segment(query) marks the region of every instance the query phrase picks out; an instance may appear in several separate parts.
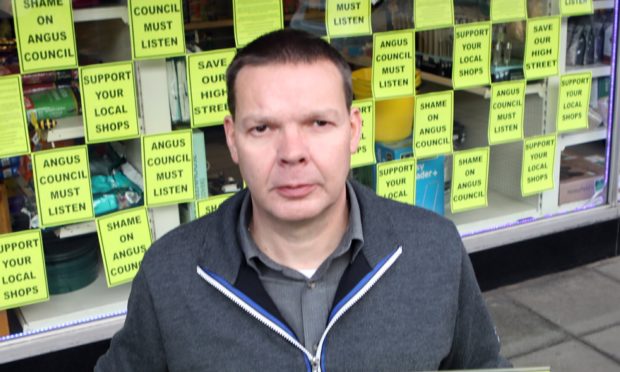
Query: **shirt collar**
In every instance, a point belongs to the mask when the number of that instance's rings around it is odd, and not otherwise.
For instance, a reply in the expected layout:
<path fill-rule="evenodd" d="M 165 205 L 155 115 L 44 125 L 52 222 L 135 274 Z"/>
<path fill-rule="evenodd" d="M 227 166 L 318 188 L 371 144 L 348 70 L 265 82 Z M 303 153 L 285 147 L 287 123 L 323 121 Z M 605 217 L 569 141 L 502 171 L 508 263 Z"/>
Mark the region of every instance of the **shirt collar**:
<path fill-rule="evenodd" d="M 288 269 L 272 260 L 260 250 L 254 241 L 249 231 L 249 225 L 252 215 L 252 206 L 250 193 L 248 192 L 243 199 L 239 215 L 239 222 L 237 226 L 237 233 L 240 245 L 248 265 L 259 272 L 256 262 L 260 262 L 269 268 L 276 271 L 283 271 Z M 351 184 L 347 181 L 346 186 L 349 211 L 349 222 L 346 230 L 337 248 L 326 260 L 326 262 L 342 255 L 351 250 L 351 261 L 353 261 L 362 248 L 364 241 L 360 209 L 356 194 Z M 320 265 L 325 266 L 325 262 Z"/>

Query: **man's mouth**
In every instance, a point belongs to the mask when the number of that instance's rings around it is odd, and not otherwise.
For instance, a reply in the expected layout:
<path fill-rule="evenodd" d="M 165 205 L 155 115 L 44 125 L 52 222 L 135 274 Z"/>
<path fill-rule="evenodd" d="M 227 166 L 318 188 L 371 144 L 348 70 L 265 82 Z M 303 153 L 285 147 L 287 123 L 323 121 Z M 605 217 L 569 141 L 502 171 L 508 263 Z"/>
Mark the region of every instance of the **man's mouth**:
<path fill-rule="evenodd" d="M 276 191 L 280 196 L 293 199 L 302 198 L 308 195 L 317 187 L 313 184 L 298 184 L 296 185 L 284 185 L 276 187 Z"/>

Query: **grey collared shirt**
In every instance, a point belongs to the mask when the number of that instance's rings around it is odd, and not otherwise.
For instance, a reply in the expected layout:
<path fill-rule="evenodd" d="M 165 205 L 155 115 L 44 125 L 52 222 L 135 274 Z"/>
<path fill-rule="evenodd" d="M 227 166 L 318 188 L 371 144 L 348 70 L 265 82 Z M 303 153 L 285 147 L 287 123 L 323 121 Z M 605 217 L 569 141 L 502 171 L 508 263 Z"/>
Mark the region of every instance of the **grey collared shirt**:
<path fill-rule="evenodd" d="M 254 241 L 248 229 L 252 216 L 252 207 L 250 193 L 247 193 L 241 207 L 238 228 L 238 234 L 240 242 L 247 264 L 256 271 L 265 289 L 270 296 L 283 317 L 307 349 L 315 353 L 322 334 L 326 327 L 329 314 L 340 279 L 346 268 L 359 252 L 363 245 L 363 235 L 360 211 L 358 201 L 352 186 L 347 182 L 347 195 L 349 210 L 349 222 L 346 230 L 339 244 L 329 257 L 321 264 L 310 279 L 305 276 L 298 271 L 276 263 L 261 251 Z"/>

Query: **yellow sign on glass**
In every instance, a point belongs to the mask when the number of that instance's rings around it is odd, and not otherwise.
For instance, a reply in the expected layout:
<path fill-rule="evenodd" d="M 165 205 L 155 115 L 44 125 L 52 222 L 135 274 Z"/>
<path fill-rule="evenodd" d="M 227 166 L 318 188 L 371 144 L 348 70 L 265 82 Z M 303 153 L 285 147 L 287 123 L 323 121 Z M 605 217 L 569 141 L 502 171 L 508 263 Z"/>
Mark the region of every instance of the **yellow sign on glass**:
<path fill-rule="evenodd" d="M 526 81 L 512 81 L 493 84 L 491 88 L 491 96 L 488 131 L 488 140 L 491 145 L 521 140 L 524 134 L 524 117 L 525 99 Z"/>
<path fill-rule="evenodd" d="M 413 143 L 414 147 L 414 153 L 417 158 L 426 158 L 444 154 L 451 153 L 453 149 L 453 106 L 454 96 L 453 91 L 440 92 L 418 95 L 415 100 L 414 131 Z"/>
<path fill-rule="evenodd" d="M 560 0 L 560 14 L 563 16 L 570 16 L 588 14 L 592 14 L 594 11 L 593 4 L 593 0 Z"/>
<path fill-rule="evenodd" d="M 72 8 L 72 2 L 67 0 L 59 1 L 30 1 L 12 0 L 12 6 L 18 47 L 20 71 L 26 73 L 75 68 L 78 63 L 76 48 Z"/>
<path fill-rule="evenodd" d="M 152 243 L 151 235 L 146 208 L 134 208 L 97 218 L 97 230 L 106 276 L 108 288 L 132 281 L 139 268 L 145 253 Z"/>
<path fill-rule="evenodd" d="M 375 98 L 388 98 L 415 94 L 415 56 L 414 33 L 410 30 L 396 31 L 373 34 L 372 92 Z"/>
<path fill-rule="evenodd" d="M 154 206 L 172 204 L 192 201 L 195 197 L 194 190 L 192 136 L 191 130 L 181 130 L 162 134 L 151 135 L 142 137 L 142 152 L 143 174 L 145 186 L 145 202 L 147 206 Z"/>
<path fill-rule="evenodd" d="M 132 46 L 132 58 L 137 59 L 161 58 L 182 55 L 185 53 L 185 36 L 182 6 L 182 0 L 128 0 L 128 6 L 130 23 Z"/>
<path fill-rule="evenodd" d="M 376 167 L 376 192 L 379 196 L 383 197 L 407 204 L 415 205 L 415 190 L 416 184 L 415 180 L 416 168 L 416 159 L 412 157 L 386 162 L 378 163 Z"/>
<path fill-rule="evenodd" d="M 371 99 L 366 99 L 364 100 L 358 100 L 353 102 L 353 106 L 358 108 L 362 117 L 362 129 L 357 151 L 351 158 L 351 168 L 374 164 L 376 162 L 375 153 L 375 145 L 374 133 L 375 129 L 374 120 L 374 101 Z"/>
<path fill-rule="evenodd" d="M 491 32 L 491 23 L 479 23 L 475 24 L 458 25 L 454 27 L 454 38 L 452 78 L 454 88 L 458 89 L 475 86 L 487 85 L 491 83 L 490 64 Z"/>
<path fill-rule="evenodd" d="M 414 0 L 414 25 L 417 30 L 436 28 L 443 28 L 452 26 L 454 22 L 454 11 L 453 0 Z"/>
<path fill-rule="evenodd" d="M 528 138 L 524 140 L 522 164 L 521 183 L 521 190 L 522 196 L 527 196 L 554 188 L 554 182 L 553 175 L 555 156 L 555 151 L 557 140 L 555 134 L 547 135 Z"/>
<path fill-rule="evenodd" d="M 28 126 L 26 121 L 21 79 L 19 75 L 11 75 L 4 77 L 0 77 L 0 134 L 0 158 L 25 154 L 30 152 L 30 144 L 28 132 Z"/>
<path fill-rule="evenodd" d="M 201 217 L 214 212 L 218 209 L 222 203 L 235 194 L 233 193 L 228 193 L 212 196 L 210 196 L 206 199 L 196 201 L 196 210 L 197 218 Z"/>
<path fill-rule="evenodd" d="M 89 169 L 88 150 L 86 146 L 78 146 L 76 147 L 69 147 L 32 153 L 32 161 L 36 194 L 36 199 L 41 226 L 47 227 L 78 222 L 94 218 L 90 176 Z"/>
<path fill-rule="evenodd" d="M 561 21 L 560 17 L 542 17 L 527 20 L 527 25 L 526 44 L 524 58 L 524 72 L 527 80 L 533 80 L 559 74 L 558 59 L 559 61 L 560 27 Z"/>
<path fill-rule="evenodd" d="M 236 44 L 238 48 L 245 46 L 253 40 L 269 32 L 284 28 L 282 4 L 282 0 L 233 0 L 234 31 Z"/>
<path fill-rule="evenodd" d="M 136 91 L 134 77 L 134 66 L 132 62 L 94 65 L 80 68 L 80 82 L 83 118 L 85 127 L 85 135 L 87 143 L 93 143 L 133 138 L 139 136 L 139 130 L 136 100 Z"/>
<path fill-rule="evenodd" d="M 491 5 L 490 14 L 491 19 L 492 23 L 505 22 L 526 19 L 527 17 L 527 0 L 491 0 L 490 5 Z"/>
<path fill-rule="evenodd" d="M 237 52 L 233 49 L 214 51 L 187 55 L 189 94 L 191 113 L 191 121 L 192 127 L 198 127 L 222 124 L 225 116 L 229 114 L 227 101 L 226 70 Z"/>
<path fill-rule="evenodd" d="M 371 7 L 370 0 L 359 0 L 355 1 L 349 0 L 328 0 L 326 4 L 326 20 L 327 32 L 330 37 L 338 37 L 366 35 L 371 33 Z"/>
<path fill-rule="evenodd" d="M 451 192 L 450 203 L 452 212 L 455 213 L 477 208 L 488 206 L 488 180 L 489 158 L 490 149 L 486 147 L 469 150 L 455 152 L 453 155 L 453 166 Z"/>
<path fill-rule="evenodd" d="M 592 78 L 592 74 L 589 70 L 588 72 L 564 75 L 560 79 L 557 120 L 556 123 L 558 132 L 563 132 L 588 128 L 588 117 Z"/>
<path fill-rule="evenodd" d="M 0 235 L 0 310 L 18 307 L 48 300 L 49 294 L 46 274 L 45 261 L 40 230 L 27 230 L 25 231 Z"/>

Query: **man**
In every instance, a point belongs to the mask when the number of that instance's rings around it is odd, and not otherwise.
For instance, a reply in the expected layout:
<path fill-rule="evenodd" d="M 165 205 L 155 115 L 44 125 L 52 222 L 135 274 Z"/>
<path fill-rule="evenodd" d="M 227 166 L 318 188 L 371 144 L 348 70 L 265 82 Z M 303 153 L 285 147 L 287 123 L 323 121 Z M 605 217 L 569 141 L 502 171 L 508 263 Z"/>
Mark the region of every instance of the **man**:
<path fill-rule="evenodd" d="M 349 66 L 325 41 L 300 31 L 286 30 L 265 35 L 239 51 L 227 72 L 230 111 L 233 115 L 225 119 L 224 127 L 232 159 L 238 164 L 248 188 L 224 203 L 217 212 L 174 230 L 156 242 L 147 253 L 133 284 L 125 326 L 112 340 L 109 352 L 99 360 L 96 370 L 277 371 L 311 370 L 386 371 L 486 368 L 509 365 L 499 355 L 499 344 L 457 231 L 451 222 L 430 212 L 377 197 L 372 191 L 347 180 L 351 154 L 356 151 L 362 125 L 359 111 L 351 106 L 352 94 Z"/>

